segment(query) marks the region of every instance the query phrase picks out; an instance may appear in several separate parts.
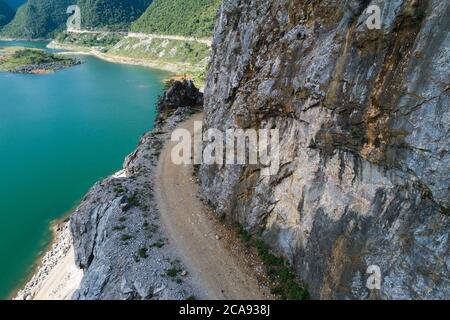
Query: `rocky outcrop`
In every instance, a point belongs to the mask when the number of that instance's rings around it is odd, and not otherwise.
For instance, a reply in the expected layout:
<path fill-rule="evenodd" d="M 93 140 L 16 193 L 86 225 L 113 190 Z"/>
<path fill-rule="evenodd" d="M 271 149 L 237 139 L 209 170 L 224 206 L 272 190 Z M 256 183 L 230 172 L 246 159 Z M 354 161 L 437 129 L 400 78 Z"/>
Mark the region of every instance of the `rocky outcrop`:
<path fill-rule="evenodd" d="M 73 296 L 74 299 L 89 300 L 110 299 L 185 299 L 194 293 L 190 277 L 186 273 L 178 272 L 182 268 L 173 247 L 168 241 L 160 226 L 160 222 L 153 194 L 153 172 L 158 161 L 160 151 L 173 128 L 191 114 L 191 108 L 181 106 L 165 120 L 159 123 L 152 132 L 145 134 L 142 138 L 137 149 L 126 159 L 123 171 L 96 184 L 71 216 L 71 226 L 74 242 L 76 264 L 85 271 L 80 287 Z"/>
<path fill-rule="evenodd" d="M 211 203 L 219 213 L 228 215 L 265 240 L 275 251 L 289 259 L 301 280 L 306 284 L 313 298 L 349 299 L 450 299 L 449 213 L 450 209 L 449 185 L 450 61 L 450 2 L 437 0 L 309 1 L 262 0 L 256 1 L 224 0 L 219 13 L 213 45 L 213 54 L 205 94 L 205 128 L 274 128 L 280 131 L 281 168 L 277 175 L 267 177 L 259 174 L 261 166 L 201 166 L 202 196 Z M 366 25 L 368 5 L 380 5 L 382 26 L 380 30 L 369 30 Z M 381 290 L 369 290 L 366 286 L 367 270 L 373 264 L 381 270 Z"/>
<path fill-rule="evenodd" d="M 158 103 L 158 123 L 165 121 L 170 114 L 177 109 L 181 107 L 199 107 L 203 106 L 203 93 L 199 91 L 191 80 L 186 80 L 178 81 L 177 80 L 169 82 L 169 88 L 165 91 L 163 95 L 160 99 Z"/>
<path fill-rule="evenodd" d="M 10 21 L 14 16 L 14 12 L 9 5 L 2 0 L 0 0 L 0 28 L 2 27 Z"/>

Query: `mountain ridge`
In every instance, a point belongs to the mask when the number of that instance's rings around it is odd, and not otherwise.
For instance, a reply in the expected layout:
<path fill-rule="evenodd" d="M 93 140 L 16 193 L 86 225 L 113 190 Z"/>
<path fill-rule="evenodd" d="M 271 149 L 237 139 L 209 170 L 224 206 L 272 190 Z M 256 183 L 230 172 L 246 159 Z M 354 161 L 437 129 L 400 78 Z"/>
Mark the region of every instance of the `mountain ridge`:
<path fill-rule="evenodd" d="M 25 4 L 19 7 L 13 20 L 5 26 L 1 31 L 1 36 L 12 38 L 29 39 L 48 38 L 65 28 L 65 24 L 68 16 L 66 13 L 67 7 L 71 5 L 74 1 L 70 0 L 28 0 Z"/>
<path fill-rule="evenodd" d="M 82 29 L 106 31 L 127 31 L 145 33 L 168 34 L 203 38 L 212 36 L 216 16 L 220 0 L 100 0 L 77 0 L 76 4 L 80 6 L 82 19 L 81 23 Z M 5 26 L 1 32 L 2 36 L 10 38 L 30 39 L 43 38 L 53 38 L 56 34 L 65 29 L 68 16 L 65 9 L 75 1 L 67 0 L 27 0 L 17 11 L 12 20 L 10 15 L 4 22 Z"/>
<path fill-rule="evenodd" d="M 66 23 L 69 16 L 66 12 L 68 7 L 74 4 L 74 0 L 27 0 L 18 10 L 13 20 L 4 27 L 1 33 L 4 37 L 26 39 L 47 38 L 51 38 L 66 28 Z M 141 15 L 151 2 L 150 0 L 79 0 L 75 2 L 81 7 L 82 28 L 117 30 L 126 30 L 133 21 Z"/>
<path fill-rule="evenodd" d="M 143 13 L 152 2 L 152 0 L 131 0 L 133 1 L 125 0 L 78 0 L 78 4 L 81 8 L 82 22 L 82 28 L 117 30 L 126 30 L 134 20 L 135 21 Z"/>

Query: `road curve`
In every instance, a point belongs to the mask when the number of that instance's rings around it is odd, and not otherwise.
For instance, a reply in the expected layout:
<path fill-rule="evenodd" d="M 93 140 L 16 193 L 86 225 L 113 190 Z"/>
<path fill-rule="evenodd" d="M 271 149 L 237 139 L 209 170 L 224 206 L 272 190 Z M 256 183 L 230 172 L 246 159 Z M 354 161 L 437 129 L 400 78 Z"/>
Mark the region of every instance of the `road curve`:
<path fill-rule="evenodd" d="M 214 225 L 206 213 L 206 209 L 203 203 L 197 198 L 198 188 L 192 177 L 192 166 L 176 166 L 171 160 L 171 149 L 176 143 L 168 142 L 161 154 L 156 172 L 156 187 L 155 194 L 161 216 L 162 224 L 166 231 L 170 240 L 175 246 L 187 270 L 193 277 L 195 283 L 204 296 L 199 298 L 214 300 L 218 299 L 231 300 L 260 300 L 267 299 L 264 292 L 259 286 L 255 276 L 247 272 L 236 257 L 229 252 L 222 240 L 217 240 Z M 201 121 L 203 114 L 198 114 L 183 123 L 178 127 L 188 129 L 193 135 L 193 121 Z"/>

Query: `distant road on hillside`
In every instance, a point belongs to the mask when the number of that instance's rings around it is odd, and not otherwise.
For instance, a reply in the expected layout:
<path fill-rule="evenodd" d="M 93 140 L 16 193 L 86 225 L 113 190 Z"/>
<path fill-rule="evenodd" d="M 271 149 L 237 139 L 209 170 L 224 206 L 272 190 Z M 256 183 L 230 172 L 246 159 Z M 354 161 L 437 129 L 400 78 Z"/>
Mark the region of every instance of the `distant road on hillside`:
<path fill-rule="evenodd" d="M 107 33 L 110 34 L 121 34 L 133 38 L 145 39 L 150 38 L 186 41 L 192 41 L 201 43 L 211 47 L 212 40 L 207 38 L 202 38 L 188 37 L 176 35 L 153 34 L 120 32 L 102 31 L 85 30 L 68 30 L 68 32 L 82 34 L 82 33 L 97 34 Z"/>

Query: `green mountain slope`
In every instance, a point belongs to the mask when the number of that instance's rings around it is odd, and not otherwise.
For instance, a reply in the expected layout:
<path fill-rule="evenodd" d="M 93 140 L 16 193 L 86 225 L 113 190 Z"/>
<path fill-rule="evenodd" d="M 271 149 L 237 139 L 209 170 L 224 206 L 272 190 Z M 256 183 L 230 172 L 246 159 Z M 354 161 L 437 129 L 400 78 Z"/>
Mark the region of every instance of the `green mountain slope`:
<path fill-rule="evenodd" d="M 2 0 L 0 0 L 0 27 L 1 27 L 8 23 L 13 17 L 14 13 L 12 9 Z"/>
<path fill-rule="evenodd" d="M 208 37 L 212 35 L 217 11 L 221 2 L 220 0 L 154 0 L 146 11 L 136 22 L 132 24 L 131 31 L 135 32 L 167 34 L 200 37 Z"/>
<path fill-rule="evenodd" d="M 51 34 L 64 28 L 68 17 L 66 13 L 67 7 L 73 3 L 73 0 L 28 0 L 27 3 L 19 8 L 14 18 L 2 31 L 2 35 L 14 38 L 43 38 L 51 36 Z"/>
<path fill-rule="evenodd" d="M 82 27 L 90 29 L 128 29 L 131 22 L 135 20 L 145 11 L 152 1 L 153 0 L 78 0 L 78 3 L 81 9 L 82 17 Z"/>
<path fill-rule="evenodd" d="M 115 30 L 128 28 L 131 22 L 138 18 L 146 9 L 152 0 L 28 0 L 24 5 L 19 8 L 15 17 L 2 31 L 2 35 L 13 38 L 47 38 L 64 29 L 65 29 L 68 16 L 66 12 L 68 6 L 77 2 L 81 9 L 82 19 L 82 28 Z"/>

